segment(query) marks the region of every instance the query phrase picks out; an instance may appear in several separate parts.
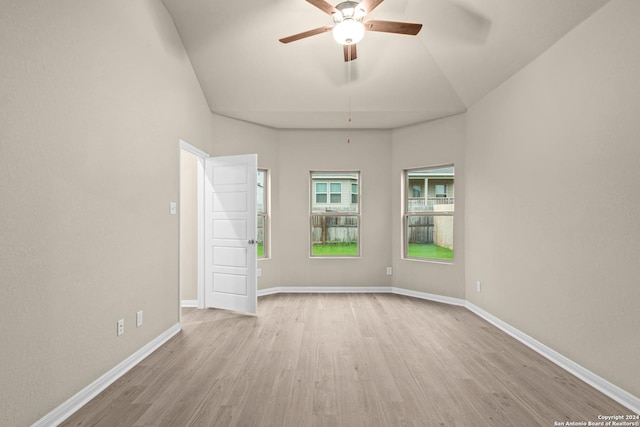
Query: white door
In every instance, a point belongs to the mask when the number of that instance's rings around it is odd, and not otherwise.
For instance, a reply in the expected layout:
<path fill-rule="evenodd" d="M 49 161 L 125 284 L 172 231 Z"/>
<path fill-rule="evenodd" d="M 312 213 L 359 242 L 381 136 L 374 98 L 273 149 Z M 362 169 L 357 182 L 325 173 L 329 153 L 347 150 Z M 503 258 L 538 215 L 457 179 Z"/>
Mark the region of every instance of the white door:
<path fill-rule="evenodd" d="M 257 280 L 256 276 L 257 256 L 255 243 L 256 237 L 256 218 L 257 154 L 225 157 L 213 157 L 205 159 L 205 306 L 255 314 L 257 306 Z"/>

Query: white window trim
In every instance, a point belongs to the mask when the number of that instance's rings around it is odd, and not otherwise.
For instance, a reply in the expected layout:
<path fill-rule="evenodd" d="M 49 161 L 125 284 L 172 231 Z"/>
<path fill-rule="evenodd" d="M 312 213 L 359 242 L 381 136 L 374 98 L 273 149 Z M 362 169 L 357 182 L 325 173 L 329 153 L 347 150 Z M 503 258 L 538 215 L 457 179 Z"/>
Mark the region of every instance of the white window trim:
<path fill-rule="evenodd" d="M 358 197 L 358 202 L 354 204 L 349 200 L 350 205 L 357 205 L 357 212 L 313 212 L 313 205 L 316 197 L 315 184 L 322 183 L 327 184 L 327 201 L 326 205 L 331 205 L 330 200 L 330 181 L 318 181 L 314 183 L 313 178 L 313 174 L 357 174 L 357 182 L 360 193 L 362 182 L 361 171 L 355 170 L 342 170 L 338 171 L 324 170 L 313 170 L 309 172 L 310 190 L 309 199 L 309 230 L 308 234 L 309 238 L 309 257 L 312 259 L 358 259 L 362 257 L 362 213 L 361 197 Z M 352 216 L 358 218 L 358 245 L 357 243 L 358 252 L 356 255 L 324 256 L 312 255 L 313 239 L 313 215 L 319 215 L 328 217 L 333 216 Z M 315 203 L 323 205 L 325 203 Z M 338 183 L 341 185 L 342 192 L 342 183 Z M 343 202 L 332 204 L 340 204 Z"/>
<path fill-rule="evenodd" d="M 432 263 L 445 264 L 453 264 L 455 259 L 455 245 L 453 258 L 450 260 L 439 258 L 432 258 L 410 257 L 408 254 L 408 248 L 407 233 L 409 217 L 422 216 L 440 216 L 455 217 L 455 211 L 419 211 L 409 212 L 408 206 L 409 200 L 408 193 L 413 191 L 409 184 L 409 173 L 413 171 L 420 171 L 434 169 L 438 169 L 450 167 L 454 168 L 454 173 L 453 178 L 455 183 L 455 164 L 450 164 L 438 165 L 405 169 L 403 172 L 402 189 L 402 252 L 401 256 L 403 260 Z M 428 198 L 428 189 L 425 185 L 424 194 Z"/>

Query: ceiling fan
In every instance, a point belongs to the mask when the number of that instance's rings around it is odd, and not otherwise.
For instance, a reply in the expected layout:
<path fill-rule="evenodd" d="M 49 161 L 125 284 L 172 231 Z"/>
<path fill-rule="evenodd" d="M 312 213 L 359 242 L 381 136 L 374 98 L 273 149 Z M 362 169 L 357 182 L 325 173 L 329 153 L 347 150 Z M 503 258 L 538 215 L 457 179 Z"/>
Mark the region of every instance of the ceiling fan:
<path fill-rule="evenodd" d="M 344 1 L 334 6 L 324 0 L 305 0 L 333 17 L 334 24 L 320 27 L 279 39 L 284 44 L 333 30 L 335 41 L 343 45 L 344 57 L 345 62 L 357 59 L 356 44 L 363 38 L 365 31 L 371 31 L 411 35 L 417 35 L 423 24 L 378 20 L 369 20 L 365 22 L 364 18 L 385 0 Z"/>

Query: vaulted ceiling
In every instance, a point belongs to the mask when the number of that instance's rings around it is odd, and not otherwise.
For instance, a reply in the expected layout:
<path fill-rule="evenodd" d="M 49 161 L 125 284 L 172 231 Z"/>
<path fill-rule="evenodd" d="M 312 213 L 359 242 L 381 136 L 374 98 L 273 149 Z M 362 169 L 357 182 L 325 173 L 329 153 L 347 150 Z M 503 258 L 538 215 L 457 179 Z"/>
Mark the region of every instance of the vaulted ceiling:
<path fill-rule="evenodd" d="M 416 22 L 424 25 L 417 37 L 368 31 L 357 47 L 357 60 L 344 63 L 342 47 L 335 42 L 330 32 L 285 44 L 278 42 L 280 38 L 333 23 L 331 17 L 305 0 L 162 0 L 173 18 L 212 112 L 222 115 L 277 128 L 394 128 L 456 114 L 464 111 L 539 55 L 605 4 L 609 0 L 384 0 L 366 19 Z"/>

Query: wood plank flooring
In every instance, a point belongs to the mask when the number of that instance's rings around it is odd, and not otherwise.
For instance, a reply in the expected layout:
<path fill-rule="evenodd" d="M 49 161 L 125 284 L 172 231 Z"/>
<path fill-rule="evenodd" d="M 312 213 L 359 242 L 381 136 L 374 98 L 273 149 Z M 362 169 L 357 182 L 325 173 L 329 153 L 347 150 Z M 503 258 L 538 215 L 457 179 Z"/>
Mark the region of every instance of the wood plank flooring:
<path fill-rule="evenodd" d="M 280 294 L 260 297 L 257 318 L 220 310 L 184 309 L 182 331 L 66 421 L 63 426 L 451 426 L 554 426 L 554 422 L 597 421 L 598 415 L 627 414 L 631 412 L 463 308 L 389 294 Z"/>

